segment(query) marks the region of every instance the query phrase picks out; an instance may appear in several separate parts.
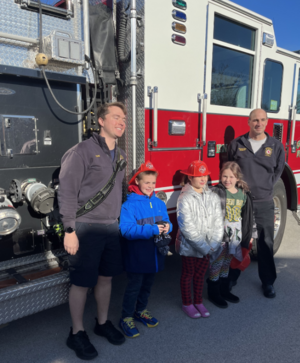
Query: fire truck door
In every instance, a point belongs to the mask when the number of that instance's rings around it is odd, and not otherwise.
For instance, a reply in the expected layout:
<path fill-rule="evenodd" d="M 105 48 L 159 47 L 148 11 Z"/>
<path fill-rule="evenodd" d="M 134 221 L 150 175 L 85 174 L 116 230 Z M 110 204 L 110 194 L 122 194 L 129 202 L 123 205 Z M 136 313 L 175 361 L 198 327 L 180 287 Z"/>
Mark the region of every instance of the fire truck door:
<path fill-rule="evenodd" d="M 300 178 L 300 62 L 296 62 L 294 66 L 294 79 L 292 93 L 292 97 L 290 111 L 290 130 L 288 144 L 288 162 L 292 169 L 296 180 L 298 191 L 298 204 L 299 206 Z"/>
<path fill-rule="evenodd" d="M 148 110 L 149 124 L 147 143 L 148 151 L 152 152 L 163 151 L 177 151 L 200 150 L 199 144 L 200 130 L 200 124 L 199 113 L 183 111 L 159 109 L 159 92 L 158 87 L 148 87 L 148 94 L 150 101 L 150 107 Z M 197 100 L 195 96 L 195 104 Z"/>
<path fill-rule="evenodd" d="M 203 160 L 209 164 L 212 170 L 212 182 L 217 182 L 220 167 L 227 157 L 227 147 L 233 139 L 247 131 L 247 119 L 251 108 L 255 108 L 257 104 L 259 77 L 261 38 L 262 27 L 260 22 L 232 9 L 213 2 L 209 2 L 207 22 L 205 72 L 205 92 L 207 99 L 203 104 L 204 108 L 203 115 L 202 139 L 205 143 L 203 150 Z"/>

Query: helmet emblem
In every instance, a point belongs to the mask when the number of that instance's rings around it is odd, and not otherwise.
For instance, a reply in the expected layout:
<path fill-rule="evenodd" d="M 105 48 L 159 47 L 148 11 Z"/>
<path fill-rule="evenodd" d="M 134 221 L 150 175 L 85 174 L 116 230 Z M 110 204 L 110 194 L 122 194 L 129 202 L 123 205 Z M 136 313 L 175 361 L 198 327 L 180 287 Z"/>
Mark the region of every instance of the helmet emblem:
<path fill-rule="evenodd" d="M 206 170 L 206 168 L 202 165 L 199 169 L 199 171 L 200 173 L 204 173 Z"/>
<path fill-rule="evenodd" d="M 150 163 L 147 163 L 146 166 L 147 168 L 152 169 L 153 167 L 154 166 Z"/>

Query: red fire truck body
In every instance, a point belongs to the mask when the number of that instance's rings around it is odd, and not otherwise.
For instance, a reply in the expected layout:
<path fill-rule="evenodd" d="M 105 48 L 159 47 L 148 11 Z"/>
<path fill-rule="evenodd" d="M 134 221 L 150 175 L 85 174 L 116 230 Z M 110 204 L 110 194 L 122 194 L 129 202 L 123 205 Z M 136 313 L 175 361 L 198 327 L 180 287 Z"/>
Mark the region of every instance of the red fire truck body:
<path fill-rule="evenodd" d="M 200 158 L 207 163 L 211 172 L 211 184 L 218 183 L 220 166 L 226 159 L 227 147 L 233 139 L 250 131 L 247 122 L 251 109 L 262 108 L 268 112 L 269 119 L 266 131 L 283 143 L 286 153 L 286 165 L 282 177 L 286 192 L 281 188 L 275 199 L 277 231 L 282 236 L 285 223 L 285 202 L 281 199 L 286 199 L 288 208 L 296 211 L 300 202 L 298 190 L 300 186 L 300 102 L 300 82 L 299 77 L 300 55 L 277 47 L 272 21 L 229 1 L 216 0 L 196 2 L 189 1 L 185 10 L 180 9 L 186 16 L 186 21 L 178 21 L 186 26 L 186 33 L 180 35 L 185 38 L 185 42 L 177 44 L 172 38 L 175 33 L 172 28 L 172 14 L 179 9 L 171 5 L 172 1 L 163 3 L 155 1 L 145 2 L 145 87 L 144 91 L 145 103 L 145 160 L 150 159 L 161 172 L 156 189 L 166 191 L 168 196 L 167 206 L 173 222 L 175 222 L 176 200 L 180 190 L 180 176 L 178 171 L 187 167 L 190 161 Z M 185 133 L 171 135 L 169 124 L 173 121 L 184 121 Z M 149 97 L 146 86 L 157 87 L 157 93 L 152 92 Z M 153 143 L 154 127 L 157 127 L 157 144 Z"/>

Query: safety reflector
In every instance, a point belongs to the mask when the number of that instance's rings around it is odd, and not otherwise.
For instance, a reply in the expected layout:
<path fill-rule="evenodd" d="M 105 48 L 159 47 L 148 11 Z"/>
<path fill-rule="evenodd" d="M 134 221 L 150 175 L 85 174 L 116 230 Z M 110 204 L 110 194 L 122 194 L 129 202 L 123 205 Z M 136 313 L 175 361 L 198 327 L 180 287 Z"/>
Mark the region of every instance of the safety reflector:
<path fill-rule="evenodd" d="M 186 39 L 182 36 L 173 34 L 172 37 L 172 39 L 173 43 L 184 46 L 185 44 L 186 46 Z"/>
<path fill-rule="evenodd" d="M 177 32 L 180 33 L 185 34 L 186 32 L 186 26 L 183 24 L 175 22 L 173 22 L 172 25 L 172 29 Z"/>
<path fill-rule="evenodd" d="M 187 5 L 186 1 L 180 0 L 172 0 L 173 6 L 178 8 L 182 10 L 186 10 L 187 9 Z"/>
<path fill-rule="evenodd" d="M 172 14 L 173 18 L 176 20 L 183 21 L 181 22 L 186 22 L 187 18 L 186 14 L 180 11 L 174 10 L 173 9 Z"/>

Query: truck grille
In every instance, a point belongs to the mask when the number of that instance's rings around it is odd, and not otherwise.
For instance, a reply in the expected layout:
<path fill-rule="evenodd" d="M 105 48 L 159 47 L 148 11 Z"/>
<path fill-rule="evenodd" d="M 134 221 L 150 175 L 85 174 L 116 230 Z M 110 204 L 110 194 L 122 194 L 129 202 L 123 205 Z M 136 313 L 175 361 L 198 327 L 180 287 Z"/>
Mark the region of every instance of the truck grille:
<path fill-rule="evenodd" d="M 273 128 L 273 137 L 281 142 L 282 142 L 283 132 L 283 124 L 278 123 L 274 123 Z"/>

